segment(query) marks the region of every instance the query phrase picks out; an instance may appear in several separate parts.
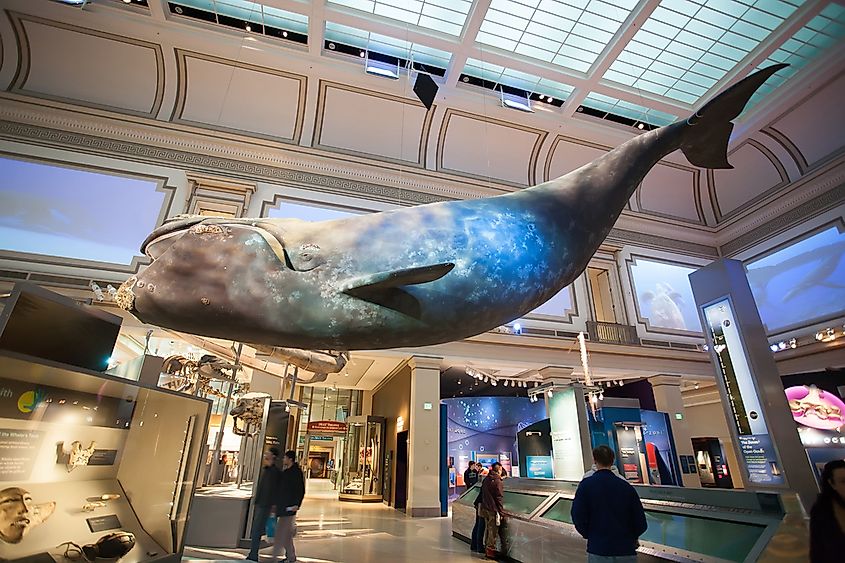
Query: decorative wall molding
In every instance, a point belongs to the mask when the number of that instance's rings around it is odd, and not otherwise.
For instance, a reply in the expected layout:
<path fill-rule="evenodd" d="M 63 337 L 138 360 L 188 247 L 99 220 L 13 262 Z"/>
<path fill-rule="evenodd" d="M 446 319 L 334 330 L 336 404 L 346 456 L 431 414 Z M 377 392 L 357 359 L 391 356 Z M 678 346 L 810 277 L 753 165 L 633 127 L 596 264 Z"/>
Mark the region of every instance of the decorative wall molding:
<path fill-rule="evenodd" d="M 191 214 L 233 217 L 243 217 L 256 190 L 256 183 L 240 182 L 225 178 L 216 178 L 203 175 L 189 174 L 187 176 L 190 189 L 190 194 L 188 198 L 187 212 Z"/>
<path fill-rule="evenodd" d="M 65 101 L 89 107 L 154 118 L 158 114 L 164 98 L 165 82 L 164 57 L 161 45 L 133 38 L 127 37 L 16 12 L 7 11 L 15 33 L 19 56 L 16 71 L 9 91 L 35 96 L 50 100 Z M 156 70 L 156 80 L 155 95 L 149 111 L 133 111 L 132 109 L 100 104 L 87 100 L 70 98 L 29 90 L 27 84 L 31 70 L 31 48 L 26 30 L 26 23 L 33 23 L 103 39 L 150 50 L 155 58 Z"/>
<path fill-rule="evenodd" d="M 288 72 L 271 68 L 254 65 L 176 48 L 175 53 L 177 65 L 177 87 L 176 102 L 169 121 L 176 123 L 183 123 L 226 132 L 230 132 L 296 144 L 300 142 L 305 114 L 305 100 L 307 88 L 308 77 L 303 75 Z M 237 129 L 204 122 L 199 122 L 183 118 L 189 89 L 188 62 L 191 58 L 232 68 L 233 70 L 237 68 L 298 82 L 298 97 L 295 126 L 291 137 L 282 137 L 266 135 L 253 131 Z"/>
<path fill-rule="evenodd" d="M 719 258 L 719 250 L 717 247 L 639 232 L 621 229 L 617 228 L 613 228 L 607 238 L 607 241 L 672 251 L 675 252 L 681 252 L 696 256 L 715 258 Z"/>

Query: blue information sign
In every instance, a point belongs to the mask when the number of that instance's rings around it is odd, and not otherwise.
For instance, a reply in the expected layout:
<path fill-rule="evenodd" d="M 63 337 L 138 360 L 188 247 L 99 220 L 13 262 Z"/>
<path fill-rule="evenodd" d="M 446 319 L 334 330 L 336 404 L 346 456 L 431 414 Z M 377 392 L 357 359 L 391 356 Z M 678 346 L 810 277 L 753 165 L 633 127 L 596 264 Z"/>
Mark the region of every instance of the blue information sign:
<path fill-rule="evenodd" d="M 551 456 L 526 456 L 527 471 L 526 476 L 530 478 L 546 478 L 550 479 L 554 477 Z"/>

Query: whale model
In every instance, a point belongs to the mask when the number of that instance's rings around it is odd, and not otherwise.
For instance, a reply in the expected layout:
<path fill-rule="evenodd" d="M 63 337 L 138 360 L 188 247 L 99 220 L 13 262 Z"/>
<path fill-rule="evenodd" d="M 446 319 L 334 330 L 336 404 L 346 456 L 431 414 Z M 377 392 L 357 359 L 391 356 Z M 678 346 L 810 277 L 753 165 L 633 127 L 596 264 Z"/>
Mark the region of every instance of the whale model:
<path fill-rule="evenodd" d="M 530 312 L 581 275 L 644 176 L 663 157 L 679 148 L 694 166 L 730 169 L 726 152 L 733 123 L 757 88 L 784 64 L 760 70 L 728 88 L 688 118 L 635 137 L 587 165 L 549 182 L 505 195 L 472 200 L 443 202 L 337 220 L 312 223 L 289 219 L 233 219 L 182 215 L 154 230 L 141 249 L 154 260 L 144 271 L 126 281 L 118 291 L 117 302 L 144 322 L 194 334 L 265 345 L 306 349 L 353 350 L 422 346 L 458 340 L 485 332 Z"/>

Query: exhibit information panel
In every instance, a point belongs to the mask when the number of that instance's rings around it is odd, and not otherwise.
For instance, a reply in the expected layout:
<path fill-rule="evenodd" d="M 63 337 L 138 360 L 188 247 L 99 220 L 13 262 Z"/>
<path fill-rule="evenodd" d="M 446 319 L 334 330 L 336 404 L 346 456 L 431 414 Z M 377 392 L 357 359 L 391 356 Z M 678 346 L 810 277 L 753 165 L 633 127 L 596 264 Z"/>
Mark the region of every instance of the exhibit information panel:
<path fill-rule="evenodd" d="M 749 482 L 759 485 L 781 486 L 785 484 L 782 470 L 772 443 L 751 374 L 744 347 L 738 329 L 729 298 L 703 308 L 711 336 L 714 354 L 718 361 L 718 369 L 724 383 L 732 416 L 731 422 L 736 428 L 741 454 L 743 458 Z"/>
<path fill-rule="evenodd" d="M 0 559 L 36 561 L 92 561 L 97 558 L 132 563 L 151 561 L 178 561 L 181 557 L 185 532 L 209 410 L 208 401 L 170 392 L 144 388 L 125 380 L 3 351 L 0 355 Z"/>

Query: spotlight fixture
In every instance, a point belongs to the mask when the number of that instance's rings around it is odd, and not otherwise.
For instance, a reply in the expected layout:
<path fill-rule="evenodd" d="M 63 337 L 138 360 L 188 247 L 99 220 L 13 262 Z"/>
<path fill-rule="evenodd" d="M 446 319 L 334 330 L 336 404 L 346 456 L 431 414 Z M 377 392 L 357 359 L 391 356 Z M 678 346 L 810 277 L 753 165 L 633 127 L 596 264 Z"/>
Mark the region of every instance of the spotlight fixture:
<path fill-rule="evenodd" d="M 105 300 L 105 296 L 102 290 L 99 285 L 95 281 L 91 281 L 89 285 L 90 288 L 94 294 L 97 301 L 101 302 Z"/>
<path fill-rule="evenodd" d="M 331 42 L 327 44 L 330 50 L 335 50 L 336 48 L 336 47 L 335 43 Z"/>
<path fill-rule="evenodd" d="M 287 31 L 283 31 L 282 34 L 282 36 L 286 38 L 288 37 L 288 33 Z"/>
<path fill-rule="evenodd" d="M 362 50 L 362 51 L 359 52 L 359 57 L 364 58 L 366 54 L 366 52 Z"/>
<path fill-rule="evenodd" d="M 546 101 L 551 104 L 554 101 L 552 97 L 548 97 Z"/>
<path fill-rule="evenodd" d="M 548 397 L 551 398 L 553 397 L 553 392 L 550 388 L 547 393 Z"/>
<path fill-rule="evenodd" d="M 123 0 L 123 2 L 127 4 L 131 4 L 132 0 Z"/>
<path fill-rule="evenodd" d="M 770 350 L 773 352 L 777 352 L 779 348 L 778 349 L 778 344 L 771 344 L 770 346 Z"/>
<path fill-rule="evenodd" d="M 535 380 L 534 385 L 535 388 L 539 386 L 539 382 L 536 382 Z"/>
<path fill-rule="evenodd" d="M 700 386 L 701 385 L 697 382 L 695 382 L 694 385 L 694 389 L 698 390 Z"/>
<path fill-rule="evenodd" d="M 501 100 L 502 106 L 524 112 L 533 113 L 533 109 L 531 107 L 530 99 L 528 96 L 508 93 L 501 91 Z"/>
<path fill-rule="evenodd" d="M 245 29 L 247 32 L 251 32 L 251 27 L 249 23 L 247 23 Z"/>
<path fill-rule="evenodd" d="M 545 95 L 540 95 L 539 98 L 540 101 L 544 101 L 545 99 Z"/>
<path fill-rule="evenodd" d="M 517 335 L 521 335 L 523 331 L 522 332 L 522 327 L 521 323 L 517 322 L 512 325 L 512 327 L 513 333 Z"/>
<path fill-rule="evenodd" d="M 636 126 L 638 129 L 643 130 L 645 126 L 644 127 L 644 123 L 640 122 L 639 121 Z"/>
<path fill-rule="evenodd" d="M 797 348 L 797 339 L 795 338 L 791 338 L 788 342 L 790 348 L 794 349 Z"/>

